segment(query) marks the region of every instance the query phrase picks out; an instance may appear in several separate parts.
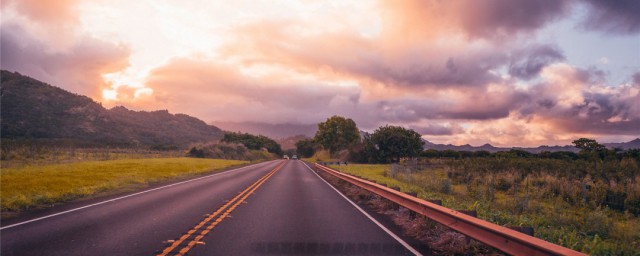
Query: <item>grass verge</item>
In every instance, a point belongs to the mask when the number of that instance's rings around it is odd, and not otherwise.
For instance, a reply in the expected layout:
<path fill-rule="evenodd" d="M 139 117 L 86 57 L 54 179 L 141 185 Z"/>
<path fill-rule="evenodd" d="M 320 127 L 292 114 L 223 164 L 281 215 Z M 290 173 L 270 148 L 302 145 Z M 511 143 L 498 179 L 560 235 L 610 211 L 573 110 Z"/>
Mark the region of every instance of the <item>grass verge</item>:
<path fill-rule="evenodd" d="M 451 181 L 444 168 L 434 169 L 413 173 L 404 173 L 392 174 L 390 165 L 370 165 L 350 164 L 330 167 L 339 170 L 383 183 L 390 187 L 397 186 L 404 192 L 416 192 L 421 199 L 441 199 L 445 207 L 457 210 L 477 210 L 479 218 L 501 225 L 510 226 L 529 226 L 535 228 L 535 237 L 592 255 L 640 255 L 640 230 L 636 228 L 640 225 L 640 218 L 627 213 L 622 213 L 602 207 L 598 207 L 594 209 L 583 206 L 570 205 L 558 198 L 552 197 L 528 197 L 526 210 L 513 210 L 522 202 L 522 195 L 514 195 L 507 191 L 498 191 L 484 187 L 471 184 L 457 184 Z M 535 194 L 532 188 L 531 194 Z"/>
<path fill-rule="evenodd" d="M 488 255 L 497 256 L 506 254 L 474 240 L 468 239 L 466 236 L 430 219 L 414 215 L 411 211 L 396 204 L 378 195 L 339 179 L 320 170 L 319 175 L 321 176 L 353 201 L 360 205 L 365 207 L 385 216 L 401 229 L 403 234 L 414 239 L 423 246 L 412 244 L 415 249 L 424 250 L 423 253 L 427 255 Z"/>
<path fill-rule="evenodd" d="M 0 173 L 0 204 L 3 217 L 7 217 L 29 209 L 47 207 L 59 203 L 66 202 L 82 198 L 86 198 L 108 193 L 129 191 L 146 187 L 150 184 L 180 178 L 190 177 L 209 172 L 248 163 L 247 161 L 214 159 L 180 158 L 158 158 L 156 159 L 127 159 L 104 161 L 96 161 L 15 168 L 3 168 Z"/>

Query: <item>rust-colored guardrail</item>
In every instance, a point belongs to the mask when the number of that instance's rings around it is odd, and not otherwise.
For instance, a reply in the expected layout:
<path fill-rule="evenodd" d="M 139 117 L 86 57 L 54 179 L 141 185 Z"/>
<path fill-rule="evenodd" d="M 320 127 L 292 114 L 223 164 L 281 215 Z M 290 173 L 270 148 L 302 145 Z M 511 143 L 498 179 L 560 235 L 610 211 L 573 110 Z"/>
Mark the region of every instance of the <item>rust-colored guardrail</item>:
<path fill-rule="evenodd" d="M 444 225 L 465 235 L 499 250 L 512 255 L 585 255 L 585 254 L 524 234 L 496 224 L 472 217 L 462 213 L 395 190 L 375 183 L 352 176 L 316 163 L 315 166 L 319 169 L 327 173 L 345 181 L 379 195 L 395 203 Z"/>

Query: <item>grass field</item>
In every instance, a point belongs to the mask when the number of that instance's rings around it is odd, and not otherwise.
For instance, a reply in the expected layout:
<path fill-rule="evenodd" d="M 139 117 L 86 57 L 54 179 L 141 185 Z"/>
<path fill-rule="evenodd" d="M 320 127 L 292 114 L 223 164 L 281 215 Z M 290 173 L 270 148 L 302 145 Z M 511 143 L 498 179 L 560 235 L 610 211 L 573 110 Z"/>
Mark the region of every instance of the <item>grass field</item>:
<path fill-rule="evenodd" d="M 0 176 L 0 203 L 3 216 L 33 208 L 46 207 L 54 204 L 108 193 L 130 191 L 146 187 L 150 184 L 180 178 L 190 177 L 216 170 L 221 170 L 229 167 L 248 163 L 247 161 L 212 159 L 184 158 L 157 158 L 155 159 L 126 159 L 102 161 L 95 161 L 15 168 L 2 168 Z"/>
<path fill-rule="evenodd" d="M 315 152 L 313 156 L 308 158 L 302 158 L 302 160 L 310 162 L 320 162 L 337 161 L 339 160 L 333 159 L 332 159 L 328 151 L 324 150 L 320 150 L 316 152 Z"/>
<path fill-rule="evenodd" d="M 502 190 L 494 189 L 498 184 L 478 184 L 478 180 L 465 184 L 457 182 L 449 177 L 450 168 L 446 166 L 412 173 L 393 173 L 390 165 L 378 165 L 351 164 L 330 167 L 392 186 L 399 186 L 403 192 L 417 192 L 419 197 L 425 199 L 441 199 L 445 207 L 457 210 L 477 210 L 479 218 L 502 225 L 511 226 L 527 226 L 534 227 L 536 237 L 593 255 L 640 255 L 640 217 L 629 213 L 612 210 L 605 207 L 590 205 L 586 203 L 568 204 L 562 196 L 550 196 L 541 189 L 532 185 L 526 188 L 521 185 L 518 189 Z M 484 179 L 493 181 L 498 178 L 487 174 Z M 547 177 L 548 182 L 552 180 Z"/>

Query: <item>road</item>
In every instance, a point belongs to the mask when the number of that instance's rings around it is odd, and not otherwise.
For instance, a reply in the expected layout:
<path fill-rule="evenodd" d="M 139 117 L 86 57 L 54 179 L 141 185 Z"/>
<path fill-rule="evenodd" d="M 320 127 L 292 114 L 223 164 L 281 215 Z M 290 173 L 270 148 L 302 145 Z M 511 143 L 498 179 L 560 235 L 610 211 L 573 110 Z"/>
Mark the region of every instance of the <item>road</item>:
<path fill-rule="evenodd" d="M 384 228 L 318 176 L 300 160 L 277 160 L 232 170 L 198 179 L 125 196 L 111 201 L 92 203 L 84 208 L 78 209 L 26 223 L 3 223 L 0 232 L 1 247 L 0 251 L 3 256 L 16 255 L 354 255 L 413 255 L 418 253 L 403 241 Z"/>

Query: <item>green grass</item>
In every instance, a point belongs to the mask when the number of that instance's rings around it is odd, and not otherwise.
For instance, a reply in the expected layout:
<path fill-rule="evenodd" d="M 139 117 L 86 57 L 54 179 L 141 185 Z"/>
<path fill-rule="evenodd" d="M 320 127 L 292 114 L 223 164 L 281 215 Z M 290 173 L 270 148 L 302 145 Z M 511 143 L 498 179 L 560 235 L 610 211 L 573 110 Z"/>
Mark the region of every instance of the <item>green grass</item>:
<path fill-rule="evenodd" d="M 104 161 L 96 161 L 15 168 L 2 168 L 0 175 L 0 203 L 2 212 L 18 212 L 33 208 L 41 207 L 82 198 L 90 197 L 106 193 L 129 191 L 146 187 L 150 184 L 180 178 L 190 177 L 216 170 L 221 170 L 228 167 L 248 163 L 248 161 L 212 159 L 182 158 L 157 158 L 155 159 L 127 159 Z"/>
<path fill-rule="evenodd" d="M 338 160 L 331 158 L 331 156 L 329 152 L 325 150 L 318 150 L 318 151 L 314 153 L 314 155 L 308 158 L 302 158 L 302 160 L 309 162 L 325 162 L 338 161 Z"/>
<path fill-rule="evenodd" d="M 391 168 L 390 165 L 372 164 L 350 164 L 346 165 L 332 165 L 329 167 L 343 171 L 350 174 L 357 175 L 361 177 L 376 181 L 378 183 L 387 185 L 387 187 L 391 187 L 395 186 L 400 188 L 401 191 L 406 192 L 414 192 L 418 194 L 418 197 L 425 199 L 438 199 L 443 200 L 443 204 L 447 204 L 451 208 L 462 210 L 473 209 L 472 206 L 464 202 L 456 201 L 453 195 L 444 194 L 424 188 L 415 184 L 404 182 L 388 176 L 387 171 Z"/>
<path fill-rule="evenodd" d="M 435 168 L 413 173 L 397 173 L 391 176 L 391 165 L 378 165 L 350 164 L 330 167 L 352 174 L 387 184 L 387 186 L 399 186 L 403 192 L 417 192 L 419 197 L 425 199 L 442 199 L 443 206 L 456 210 L 477 210 L 479 218 L 501 225 L 512 226 L 530 226 L 535 228 L 536 237 L 567 247 L 593 255 L 640 255 L 640 230 L 636 228 L 640 225 L 640 218 L 628 213 L 622 213 L 604 208 L 592 208 L 582 205 L 570 205 L 561 198 L 536 197 L 532 187 L 532 195 L 529 199 L 529 207 L 523 212 L 514 211 L 514 207 L 522 198 L 522 194 L 515 198 L 511 192 L 495 191 L 489 191 L 481 185 L 457 184 L 449 179 L 445 167 Z M 484 179 L 495 179 L 496 177 L 490 178 L 488 173 Z"/>

